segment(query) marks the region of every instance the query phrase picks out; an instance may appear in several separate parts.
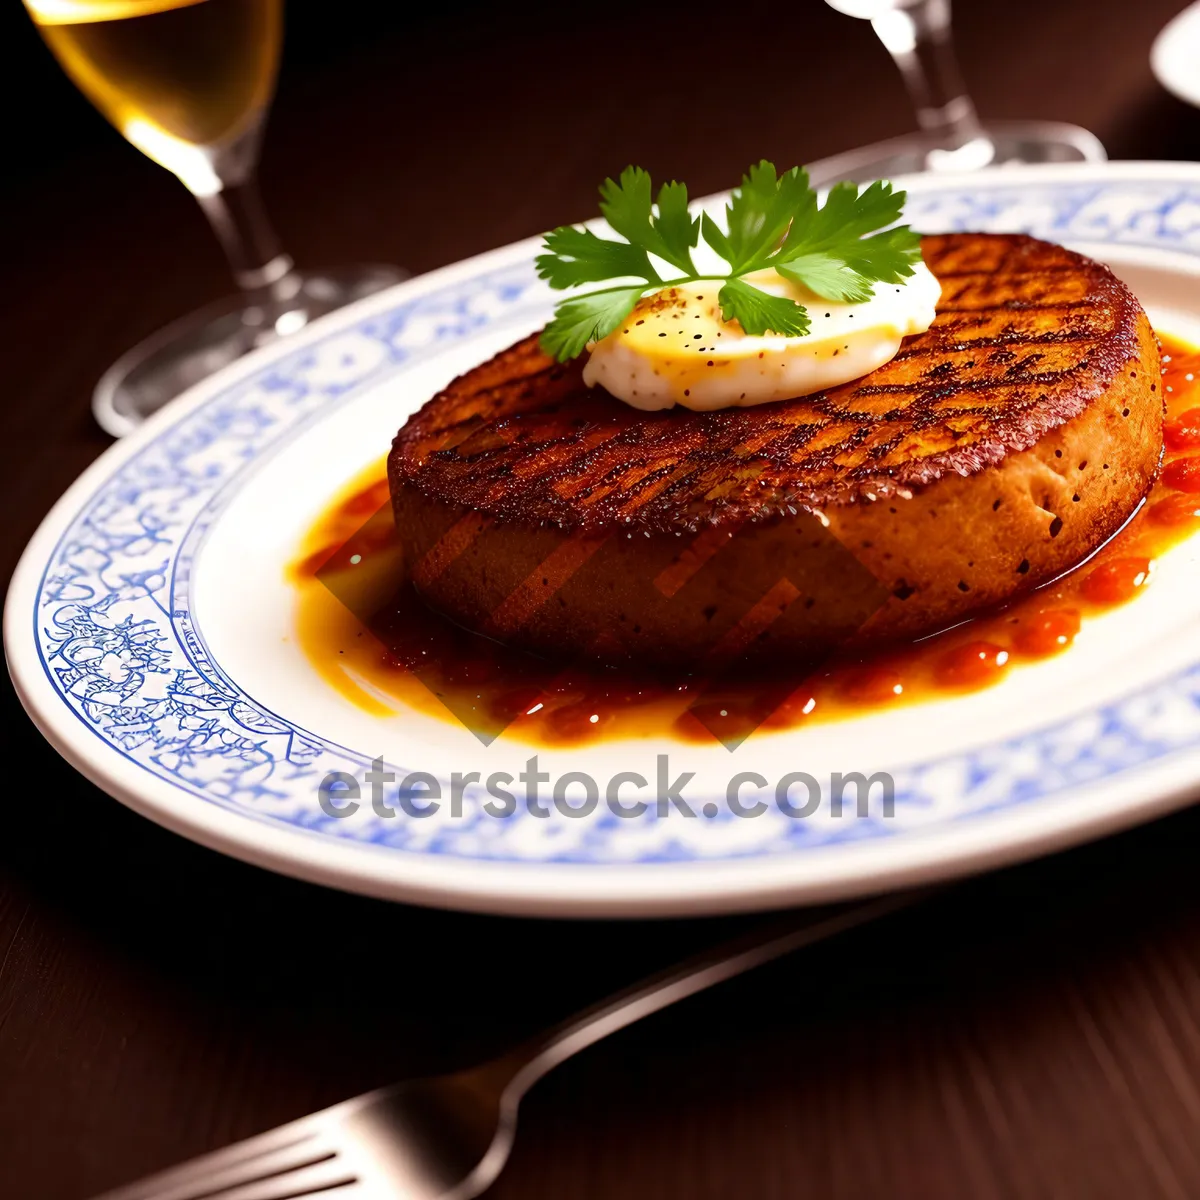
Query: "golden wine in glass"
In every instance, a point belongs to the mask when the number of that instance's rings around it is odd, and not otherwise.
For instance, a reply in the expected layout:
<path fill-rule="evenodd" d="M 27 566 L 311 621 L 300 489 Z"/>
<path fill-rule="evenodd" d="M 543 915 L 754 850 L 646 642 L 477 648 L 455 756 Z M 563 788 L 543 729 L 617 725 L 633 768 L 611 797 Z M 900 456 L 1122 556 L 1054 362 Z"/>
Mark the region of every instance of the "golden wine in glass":
<path fill-rule="evenodd" d="M 26 8 L 66 74 L 131 144 L 175 174 L 198 199 L 227 255 L 241 294 L 177 321 L 124 355 L 99 381 L 93 407 L 100 425 L 118 437 L 187 387 L 259 344 L 301 328 L 315 317 L 404 278 L 402 271 L 382 265 L 300 273 L 282 250 L 262 210 L 254 179 L 260 135 L 274 90 L 283 37 L 283 0 L 25 0 Z"/>

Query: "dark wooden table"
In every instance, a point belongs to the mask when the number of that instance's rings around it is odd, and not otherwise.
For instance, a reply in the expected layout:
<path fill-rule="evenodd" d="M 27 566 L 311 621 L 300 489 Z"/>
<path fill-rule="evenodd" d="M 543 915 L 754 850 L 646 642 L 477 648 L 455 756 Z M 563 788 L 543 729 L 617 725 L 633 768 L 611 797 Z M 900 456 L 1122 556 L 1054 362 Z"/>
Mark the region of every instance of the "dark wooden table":
<path fill-rule="evenodd" d="M 764 970 L 617 1036 L 555 1072 L 528 1099 L 513 1161 L 491 1194 L 498 1198 L 921 1197 L 1200 1197 L 1200 810 L 1095 845 L 968 883 L 916 910 Z M 61 764 L 7 694 L 8 771 L 0 827 L 0 1197 L 73 1200 L 381 1083 L 469 1063 L 748 919 L 587 924 L 454 915 L 359 899 L 271 875 L 186 843 L 128 812 Z M 632 160 L 705 191 L 728 185 L 751 159 L 807 160 L 905 130 L 910 116 L 896 75 L 867 27 L 802 0 L 732 28 L 731 7 L 698 0 L 683 6 L 623 6 L 589 25 L 584 7 L 551 19 L 469 5 L 415 23 L 367 20 L 361 6 L 293 5 L 293 37 L 265 152 L 263 187 L 285 239 L 303 265 L 384 259 L 421 271 L 592 212 L 596 181 Z M 3 198 L 4 499 L 0 538 L 5 576 L 51 502 L 107 443 L 89 418 L 89 391 L 102 368 L 148 331 L 227 290 L 228 279 L 196 207 L 174 180 L 129 149 L 69 90 L 25 26 L 9 18 L 4 58 L 37 78 L 6 110 L 16 126 Z M 1147 68 L 1150 40 L 1181 0 L 970 0 L 958 12 L 962 63 L 985 115 L 1066 118 L 1094 129 L 1115 157 L 1200 158 L 1200 116 L 1158 90 Z"/>

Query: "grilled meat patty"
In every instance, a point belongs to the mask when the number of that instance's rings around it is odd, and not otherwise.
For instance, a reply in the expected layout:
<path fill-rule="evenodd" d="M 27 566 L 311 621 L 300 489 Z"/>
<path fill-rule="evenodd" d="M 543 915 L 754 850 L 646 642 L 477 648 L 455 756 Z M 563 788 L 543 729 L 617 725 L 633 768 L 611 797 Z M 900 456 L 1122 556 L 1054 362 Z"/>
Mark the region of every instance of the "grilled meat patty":
<path fill-rule="evenodd" d="M 857 381 L 811 396 L 745 409 L 642 413 L 581 382 L 582 361 L 556 365 L 529 337 L 453 382 L 410 419 L 394 440 L 388 468 L 395 513 L 413 582 L 430 603 L 469 627 L 543 651 L 689 665 L 753 654 L 774 659 L 811 656 L 837 646 L 926 633 L 1044 582 L 1081 560 L 1129 518 L 1154 479 L 1161 452 L 1163 406 L 1156 339 L 1136 298 L 1106 267 L 1063 248 L 1020 235 L 955 234 L 925 238 L 924 258 L 943 284 L 937 319 L 929 332 L 907 339 L 894 360 Z"/>

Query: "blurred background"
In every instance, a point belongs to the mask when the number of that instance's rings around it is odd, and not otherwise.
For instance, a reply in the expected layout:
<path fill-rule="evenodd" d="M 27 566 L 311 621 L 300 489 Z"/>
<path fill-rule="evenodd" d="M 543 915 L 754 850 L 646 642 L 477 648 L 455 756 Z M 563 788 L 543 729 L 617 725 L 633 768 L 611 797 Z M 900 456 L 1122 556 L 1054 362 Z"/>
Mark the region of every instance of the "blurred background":
<path fill-rule="evenodd" d="M 302 267 L 388 261 L 418 272 L 595 212 L 595 184 L 632 160 L 659 177 L 684 177 L 697 195 L 730 185 L 752 158 L 807 162 L 914 129 L 913 111 L 894 64 L 866 21 L 853 20 L 814 0 L 764 8 L 732 35 L 730 5 L 694 0 L 686 7 L 465 3 L 449 6 L 288 4 L 282 72 L 262 151 L 261 190 L 284 243 Z M 20 337 L 8 345 L 10 380 L 62 410 L 88 391 L 109 362 L 165 322 L 231 290 L 227 269 L 194 202 L 174 178 L 131 149 L 65 76 L 40 39 L 21 4 L 8 0 L 0 17 L 0 87 L 6 88 L 6 186 L 0 196 L 0 218 L 9 232 L 2 304 L 28 323 L 68 319 L 81 339 L 77 355 L 48 378 L 38 345 Z M 1113 158 L 1200 158 L 1200 120 L 1154 81 L 1148 64 L 1151 42 L 1180 0 L 1010 0 L 1002 4 L 970 0 L 954 10 L 958 52 L 969 89 L 984 118 L 1040 117 L 1073 122 L 1097 134 Z"/>
<path fill-rule="evenodd" d="M 802 163 L 912 129 L 914 118 L 898 73 L 867 22 L 851 20 L 815 0 L 765 7 L 733 36 L 730 4 L 693 0 L 686 5 L 490 4 L 469 0 L 453 5 L 289 3 L 282 72 L 264 143 L 261 186 L 284 241 L 305 262 L 395 261 L 420 271 L 593 212 L 598 180 L 634 160 L 658 175 L 686 178 L 696 195 L 730 185 L 752 157 Z M 69 81 L 43 45 L 21 5 L 9 0 L 0 19 L 0 85 L 8 89 L 3 217 L 16 237 L 17 270 L 53 280 L 60 304 L 67 301 L 64 270 L 86 273 L 101 261 L 111 284 L 180 312 L 229 286 L 199 213 L 175 180 L 131 150 Z M 1148 62 L 1153 35 L 1182 6 L 1179 0 L 964 0 L 953 13 L 961 65 L 981 115 L 993 118 L 1042 117 L 1075 122 L 1097 133 L 1112 158 L 1194 158 L 1200 156 L 1200 120 L 1153 81 Z M 132 328 L 112 342 L 114 352 L 137 335 Z"/>

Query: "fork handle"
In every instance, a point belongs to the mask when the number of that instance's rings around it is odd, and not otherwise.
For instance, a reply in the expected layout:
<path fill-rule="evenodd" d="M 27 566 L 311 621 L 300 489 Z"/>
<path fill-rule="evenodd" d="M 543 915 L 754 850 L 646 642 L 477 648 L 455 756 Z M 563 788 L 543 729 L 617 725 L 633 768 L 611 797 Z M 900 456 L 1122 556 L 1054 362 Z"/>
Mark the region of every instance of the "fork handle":
<path fill-rule="evenodd" d="M 686 998 L 807 945 L 813 944 L 911 905 L 929 893 L 924 889 L 900 893 L 837 908 L 795 913 L 744 936 L 701 953 L 613 995 L 539 1035 L 500 1060 L 520 1094 L 561 1062 L 614 1032 Z"/>

